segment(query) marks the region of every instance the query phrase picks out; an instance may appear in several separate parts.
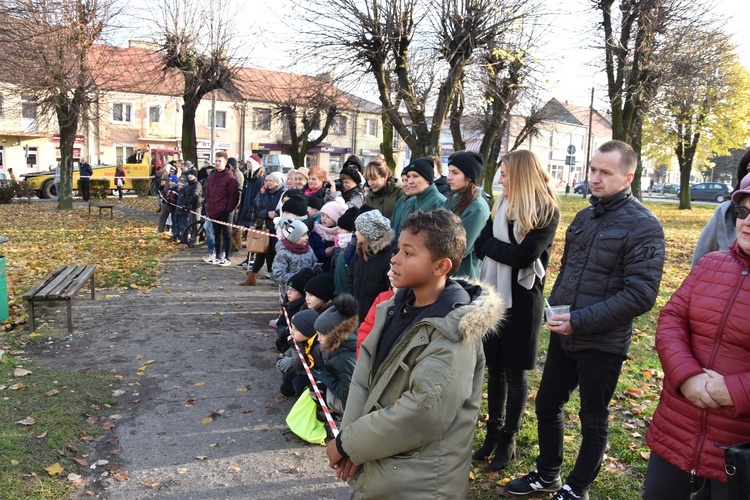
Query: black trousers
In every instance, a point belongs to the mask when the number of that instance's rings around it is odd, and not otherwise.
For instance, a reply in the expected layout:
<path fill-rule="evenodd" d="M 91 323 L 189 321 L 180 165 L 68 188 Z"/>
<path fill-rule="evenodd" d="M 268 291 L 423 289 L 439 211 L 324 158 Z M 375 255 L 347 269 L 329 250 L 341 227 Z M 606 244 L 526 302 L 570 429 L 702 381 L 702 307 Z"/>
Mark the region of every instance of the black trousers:
<path fill-rule="evenodd" d="M 84 202 L 88 202 L 90 199 L 90 179 L 86 178 L 80 178 L 79 182 L 81 190 L 81 195 Z"/>
<path fill-rule="evenodd" d="M 578 386 L 581 406 L 579 413 L 582 436 L 581 447 L 574 467 L 565 482 L 576 491 L 586 491 L 598 474 L 608 438 L 608 406 L 616 388 L 624 357 L 593 349 L 577 352 L 569 352 L 562 349 L 560 335 L 552 333 L 546 362 L 536 401 L 540 453 L 537 459 L 537 468 L 544 476 L 555 477 L 560 474 L 564 448 L 564 408 L 573 390 Z"/>
<path fill-rule="evenodd" d="M 227 233 L 230 229 L 227 225 L 219 223 L 220 222 L 228 223 L 229 214 L 224 214 L 215 218 L 217 222 L 213 223 L 216 252 L 217 258 L 222 258 L 222 253 L 223 251 L 228 259 L 230 252 L 226 250 L 226 243 L 225 239 Z"/>
<path fill-rule="evenodd" d="M 719 500 L 728 500 L 729 496 L 727 483 L 695 476 L 691 479 L 691 475 L 683 471 L 658 455 L 652 452 L 650 456 L 645 482 L 645 489 L 642 499 L 647 500 L 688 500 L 692 499 Z"/>
<path fill-rule="evenodd" d="M 489 423 L 503 425 L 506 432 L 515 434 L 519 432 L 528 394 L 528 382 L 525 370 L 505 368 L 500 364 L 499 366 L 488 366 L 488 403 Z"/>

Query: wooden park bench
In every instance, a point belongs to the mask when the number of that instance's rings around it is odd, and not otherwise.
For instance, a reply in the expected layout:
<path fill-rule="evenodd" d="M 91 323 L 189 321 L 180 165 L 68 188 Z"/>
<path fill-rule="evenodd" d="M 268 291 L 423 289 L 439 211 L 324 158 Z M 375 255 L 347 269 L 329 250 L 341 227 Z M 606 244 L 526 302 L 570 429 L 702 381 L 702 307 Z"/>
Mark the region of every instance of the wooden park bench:
<path fill-rule="evenodd" d="M 90 279 L 91 298 L 95 300 L 95 291 L 94 272 L 97 265 L 61 265 L 41 281 L 24 294 L 23 298 L 28 302 L 30 329 L 30 334 L 35 331 L 35 302 L 66 301 L 67 305 L 67 322 L 68 332 L 72 333 L 73 328 L 72 319 L 72 300 L 83 285 Z"/>
<path fill-rule="evenodd" d="M 91 206 L 95 207 L 99 209 L 99 218 L 103 217 L 102 216 L 102 210 L 108 209 L 110 212 L 110 218 L 113 219 L 113 212 L 114 204 L 104 202 L 96 201 L 89 201 L 88 206 L 89 217 L 91 214 Z"/>

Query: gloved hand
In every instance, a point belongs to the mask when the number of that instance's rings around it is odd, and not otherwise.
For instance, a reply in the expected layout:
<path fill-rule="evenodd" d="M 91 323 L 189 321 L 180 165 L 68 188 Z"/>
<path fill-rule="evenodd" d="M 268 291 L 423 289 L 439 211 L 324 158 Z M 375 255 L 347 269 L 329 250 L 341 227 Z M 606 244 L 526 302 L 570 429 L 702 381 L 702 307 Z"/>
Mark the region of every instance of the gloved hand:
<path fill-rule="evenodd" d="M 284 373 L 291 369 L 292 363 L 292 358 L 288 356 L 284 356 L 277 360 L 276 366 L 279 371 L 283 373 Z"/>

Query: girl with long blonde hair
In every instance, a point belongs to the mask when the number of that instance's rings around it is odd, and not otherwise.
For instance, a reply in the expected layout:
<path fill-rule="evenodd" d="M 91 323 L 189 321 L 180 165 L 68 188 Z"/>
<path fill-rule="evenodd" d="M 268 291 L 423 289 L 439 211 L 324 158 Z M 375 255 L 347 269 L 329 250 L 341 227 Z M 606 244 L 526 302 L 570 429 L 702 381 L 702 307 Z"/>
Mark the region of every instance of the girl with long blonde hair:
<path fill-rule="evenodd" d="M 473 455 L 476 460 L 491 459 L 488 469 L 499 470 L 506 467 L 515 454 L 515 435 L 519 432 L 528 392 L 527 371 L 535 367 L 543 315 L 543 292 L 546 274 L 559 217 L 557 198 L 551 186 L 551 178 L 533 152 L 518 149 L 502 157 L 499 182 L 503 187 L 503 192 L 492 209 L 490 218 L 474 244 L 475 254 L 482 259 L 481 279 L 494 286 L 508 307 L 504 320 L 498 327 L 497 335 L 486 337 L 484 347 L 488 369 L 488 405 L 489 419 L 484 445 Z"/>

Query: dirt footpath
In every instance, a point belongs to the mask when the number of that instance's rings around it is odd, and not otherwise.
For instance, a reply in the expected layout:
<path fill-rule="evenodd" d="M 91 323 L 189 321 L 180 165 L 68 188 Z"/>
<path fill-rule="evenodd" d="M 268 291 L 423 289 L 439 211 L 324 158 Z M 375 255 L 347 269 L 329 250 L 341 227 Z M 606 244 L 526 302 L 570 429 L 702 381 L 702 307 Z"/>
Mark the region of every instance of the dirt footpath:
<path fill-rule="evenodd" d="M 282 401 L 279 395 L 280 374 L 275 367 L 274 331 L 267 324 L 278 312 L 277 287 L 267 280 L 255 288 L 235 285 L 245 277 L 242 269 L 209 265 L 200 261 L 206 249 L 182 249 L 163 260 L 166 270 L 157 288 L 147 292 L 137 290 L 99 291 L 95 302 L 85 298 L 85 289 L 73 305 L 74 335 L 44 345 L 32 358 L 64 370 L 109 370 L 122 377 L 118 404 L 111 409 L 110 421 L 116 425 L 100 442 L 89 463 L 102 458 L 110 463 L 94 470 L 78 496 L 89 499 L 85 491 L 94 491 L 99 499 L 231 499 L 264 498 L 348 499 L 350 487 L 334 481 L 322 446 L 307 445 L 286 430 L 285 417 L 295 400 Z M 116 481 L 105 469 L 115 467 L 127 472 L 127 481 Z M 64 312 L 59 315 L 60 328 L 64 328 Z M 50 319 L 48 312 L 39 319 Z"/>

